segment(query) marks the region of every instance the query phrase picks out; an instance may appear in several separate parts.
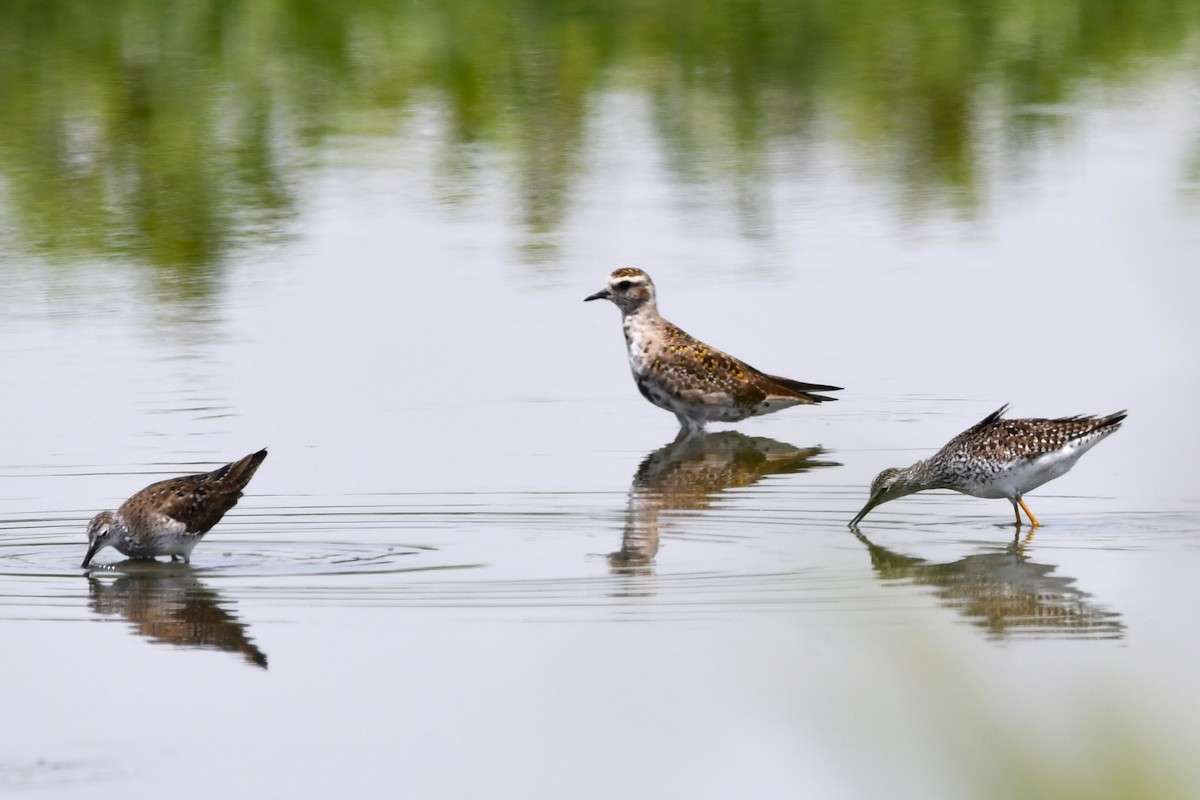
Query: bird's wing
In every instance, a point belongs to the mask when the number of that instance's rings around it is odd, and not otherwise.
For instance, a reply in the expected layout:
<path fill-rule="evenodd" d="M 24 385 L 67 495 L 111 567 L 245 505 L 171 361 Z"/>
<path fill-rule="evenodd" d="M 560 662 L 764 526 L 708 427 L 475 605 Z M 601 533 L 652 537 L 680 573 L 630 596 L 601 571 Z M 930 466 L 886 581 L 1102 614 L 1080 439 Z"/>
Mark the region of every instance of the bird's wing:
<path fill-rule="evenodd" d="M 684 391 L 704 395 L 727 395 L 740 405 L 755 405 L 770 397 L 794 397 L 810 402 L 835 399 L 808 394 L 813 391 L 834 391 L 841 387 L 807 383 L 770 375 L 724 352 L 710 346 L 672 325 L 652 367 L 653 371 L 669 376 L 672 383 L 681 387 Z"/>
<path fill-rule="evenodd" d="M 122 505 L 121 511 L 127 518 L 157 516 L 158 520 L 147 520 L 161 523 L 164 517 L 182 525 L 188 533 L 204 533 L 213 527 L 241 498 L 243 489 L 266 456 L 266 451 L 262 450 L 207 473 L 168 479 L 148 486 Z"/>

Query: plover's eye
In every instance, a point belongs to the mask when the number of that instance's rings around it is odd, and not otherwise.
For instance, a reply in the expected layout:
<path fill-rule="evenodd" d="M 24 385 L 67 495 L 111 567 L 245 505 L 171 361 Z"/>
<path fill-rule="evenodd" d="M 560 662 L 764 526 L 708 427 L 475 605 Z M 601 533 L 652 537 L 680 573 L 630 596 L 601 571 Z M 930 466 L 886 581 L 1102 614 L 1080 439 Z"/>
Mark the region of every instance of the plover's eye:
<path fill-rule="evenodd" d="M 629 289 L 631 285 L 631 282 L 627 280 L 622 280 L 616 284 L 616 289 L 620 291 L 624 291 Z"/>

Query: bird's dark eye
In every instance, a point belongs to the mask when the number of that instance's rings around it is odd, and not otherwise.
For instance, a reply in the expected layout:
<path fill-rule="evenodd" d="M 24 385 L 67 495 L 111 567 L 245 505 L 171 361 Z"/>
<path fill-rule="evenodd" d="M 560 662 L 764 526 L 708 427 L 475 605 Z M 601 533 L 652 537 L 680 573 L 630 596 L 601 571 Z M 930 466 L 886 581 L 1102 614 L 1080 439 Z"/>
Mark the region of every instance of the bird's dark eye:
<path fill-rule="evenodd" d="M 622 280 L 616 284 L 616 289 L 620 291 L 624 291 L 629 289 L 632 285 L 629 280 Z"/>

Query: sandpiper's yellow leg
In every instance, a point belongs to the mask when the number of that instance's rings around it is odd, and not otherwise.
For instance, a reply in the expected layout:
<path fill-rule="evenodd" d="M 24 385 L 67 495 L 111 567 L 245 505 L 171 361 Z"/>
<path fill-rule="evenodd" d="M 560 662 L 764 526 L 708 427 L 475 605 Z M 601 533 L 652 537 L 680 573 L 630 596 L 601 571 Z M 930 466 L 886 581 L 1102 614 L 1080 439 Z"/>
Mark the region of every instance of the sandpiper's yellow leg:
<path fill-rule="evenodd" d="M 1014 502 L 1014 511 L 1016 519 L 1016 525 L 1018 529 L 1022 526 L 1023 522 L 1018 506 Z"/>
<path fill-rule="evenodd" d="M 1018 496 L 1017 501 L 1028 517 L 1033 527 L 1038 527 L 1040 523 L 1030 510 L 1022 498 Z M 1019 512 L 1018 514 L 1018 525 L 1019 523 Z"/>

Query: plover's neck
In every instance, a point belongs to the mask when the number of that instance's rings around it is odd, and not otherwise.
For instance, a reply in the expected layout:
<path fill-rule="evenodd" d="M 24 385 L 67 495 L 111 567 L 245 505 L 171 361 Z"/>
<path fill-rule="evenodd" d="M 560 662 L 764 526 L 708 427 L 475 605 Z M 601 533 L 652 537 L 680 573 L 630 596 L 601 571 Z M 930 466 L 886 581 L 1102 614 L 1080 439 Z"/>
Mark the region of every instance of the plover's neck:
<path fill-rule="evenodd" d="M 628 347 L 631 364 L 636 371 L 640 371 L 646 359 L 660 346 L 666 323 L 659 314 L 653 302 L 645 302 L 637 308 L 623 314 L 623 328 Z"/>
<path fill-rule="evenodd" d="M 666 323 L 659 313 L 653 300 L 648 300 L 631 310 L 622 310 L 623 324 L 627 332 L 631 328 L 641 329 L 662 328 Z"/>

